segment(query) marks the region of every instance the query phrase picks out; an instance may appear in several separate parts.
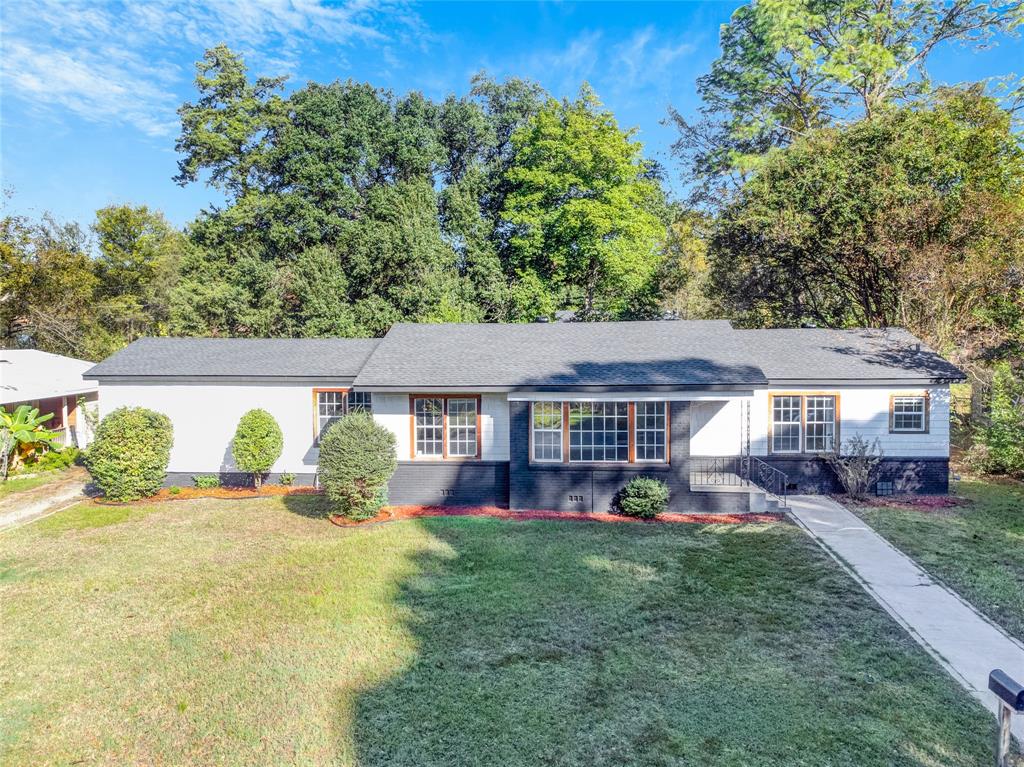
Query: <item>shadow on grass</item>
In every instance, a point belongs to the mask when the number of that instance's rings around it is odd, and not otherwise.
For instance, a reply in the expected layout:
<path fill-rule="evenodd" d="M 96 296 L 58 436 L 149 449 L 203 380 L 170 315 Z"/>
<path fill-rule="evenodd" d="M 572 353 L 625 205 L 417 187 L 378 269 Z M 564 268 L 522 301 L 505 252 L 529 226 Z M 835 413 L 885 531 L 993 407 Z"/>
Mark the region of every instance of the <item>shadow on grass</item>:
<path fill-rule="evenodd" d="M 721 764 L 976 765 L 988 762 L 993 724 L 880 610 L 791 526 L 755 525 L 723 531 L 701 526 L 658 527 L 441 518 L 416 521 L 441 544 L 417 556 L 413 575 L 399 585 L 395 597 L 420 651 L 401 674 L 359 695 L 351 731 L 338 732 L 339 740 L 355 746 L 359 765 L 488 765 Z"/>
<path fill-rule="evenodd" d="M 332 510 L 328 499 L 321 493 L 314 494 L 298 494 L 282 496 L 283 504 L 287 510 L 299 516 L 315 519 L 327 519 Z"/>

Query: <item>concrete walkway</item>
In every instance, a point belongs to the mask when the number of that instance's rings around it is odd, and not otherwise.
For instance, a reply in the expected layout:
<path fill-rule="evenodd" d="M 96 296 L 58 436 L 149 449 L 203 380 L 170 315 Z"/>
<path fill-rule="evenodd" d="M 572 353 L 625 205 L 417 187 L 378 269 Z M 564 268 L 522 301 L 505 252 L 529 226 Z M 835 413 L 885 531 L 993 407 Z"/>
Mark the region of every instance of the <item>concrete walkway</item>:
<path fill-rule="evenodd" d="M 1001 668 L 1017 680 L 1024 680 L 1024 646 L 982 615 L 956 594 L 932 578 L 912 560 L 892 546 L 852 512 L 828 498 L 817 496 L 796 496 L 789 499 L 793 517 L 815 540 L 852 573 L 870 595 L 891 615 L 976 698 L 995 714 L 996 710 L 995 696 L 987 689 L 988 674 L 993 668 Z M 1024 742 L 1024 717 L 1014 717 L 1013 731 L 1018 740 Z"/>
<path fill-rule="evenodd" d="M 79 467 L 74 467 L 64 472 L 64 476 L 57 480 L 28 490 L 8 494 L 0 497 L 0 532 L 6 530 L 65 507 L 85 498 L 85 491 L 88 474 Z"/>

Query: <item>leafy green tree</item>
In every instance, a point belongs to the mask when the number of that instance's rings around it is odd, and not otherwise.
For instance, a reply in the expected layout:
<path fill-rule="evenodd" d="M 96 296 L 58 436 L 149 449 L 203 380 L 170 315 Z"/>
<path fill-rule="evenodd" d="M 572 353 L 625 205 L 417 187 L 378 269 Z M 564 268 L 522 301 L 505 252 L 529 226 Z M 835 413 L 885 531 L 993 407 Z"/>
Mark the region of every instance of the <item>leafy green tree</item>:
<path fill-rule="evenodd" d="M 881 3 L 871 0 L 759 0 L 739 8 L 721 32 L 721 56 L 698 82 L 705 118 L 703 123 L 691 123 L 674 112 L 672 117 L 683 133 L 676 150 L 691 161 L 696 174 L 705 176 L 755 167 L 758 158 L 771 147 L 784 146 L 809 131 L 852 116 L 870 119 L 887 105 L 925 95 L 930 85 L 926 71 L 927 60 L 937 46 L 951 41 L 980 47 L 998 33 L 1009 31 L 1023 19 L 1021 1 L 989 2 L 966 0 Z"/>
<path fill-rule="evenodd" d="M 189 246 L 186 237 L 169 225 L 163 215 L 144 206 L 115 205 L 98 210 L 93 228 L 99 253 L 95 260 L 97 281 L 95 294 L 98 317 L 108 331 L 127 343 L 141 336 L 167 333 L 170 313 L 170 294 L 177 281 L 181 261 Z"/>
<path fill-rule="evenodd" d="M 792 325 L 809 320 L 829 327 L 906 325 L 962 364 L 1015 353 L 1024 343 L 1020 330 L 1024 313 L 1024 247 L 1024 153 L 1011 128 L 1010 116 L 977 89 L 942 91 L 928 108 L 896 108 L 841 129 L 817 130 L 770 155 L 716 222 L 710 246 L 711 284 L 717 298 L 745 323 L 753 325 Z"/>
<path fill-rule="evenodd" d="M 504 203 L 503 220 L 511 230 L 508 267 L 512 276 L 514 312 L 517 319 L 529 319 L 561 307 L 575 309 L 586 319 L 631 317 L 637 306 L 649 306 L 661 255 L 667 212 L 664 195 L 651 164 L 643 159 L 640 144 L 632 139 L 633 131 L 621 131 L 611 113 L 603 109 L 594 92 L 586 84 L 575 101 L 548 101 L 534 117 L 514 134 L 515 161 L 506 173 L 510 189 Z"/>
<path fill-rule="evenodd" d="M 980 426 L 975 436 L 976 444 L 970 455 L 979 468 L 987 473 L 1024 476 L 1024 383 L 1015 376 L 1013 370 L 1007 361 L 996 364 L 987 402 L 987 419 Z"/>
<path fill-rule="evenodd" d="M 269 471 L 280 456 L 283 448 L 283 435 L 279 425 L 270 413 L 261 409 L 253 409 L 242 415 L 231 444 L 232 455 L 238 468 L 244 472 L 252 475 L 254 487 L 258 489 L 262 485 L 263 476 Z"/>
<path fill-rule="evenodd" d="M 53 413 L 39 415 L 39 409 L 26 405 L 20 405 L 9 412 L 0 404 L 0 475 L 6 481 L 10 469 L 16 469 L 28 457 L 40 448 L 48 448 L 60 451 L 62 447 L 58 441 L 58 433 L 46 428 L 45 423 L 53 417 Z"/>

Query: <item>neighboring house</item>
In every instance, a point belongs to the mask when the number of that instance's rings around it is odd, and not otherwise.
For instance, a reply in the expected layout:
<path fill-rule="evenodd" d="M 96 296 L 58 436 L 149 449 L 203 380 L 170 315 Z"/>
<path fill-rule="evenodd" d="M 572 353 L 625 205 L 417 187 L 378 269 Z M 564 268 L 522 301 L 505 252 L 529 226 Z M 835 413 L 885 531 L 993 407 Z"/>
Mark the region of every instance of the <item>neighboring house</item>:
<path fill-rule="evenodd" d="M 672 486 L 674 509 L 740 511 L 751 507 L 750 483 L 780 495 L 787 491 L 824 492 L 835 489 L 835 477 L 822 456 L 855 435 L 878 441 L 885 455 L 881 480 L 895 492 L 942 493 L 948 488 L 950 382 L 963 380 L 963 374 L 904 330 L 737 330 L 725 321 L 656 321 L 652 322 L 517 324 L 396 324 L 383 339 L 141 339 L 86 373 L 101 383 L 103 412 L 122 405 L 145 406 L 170 415 L 175 430 L 168 482 L 182 484 L 195 474 L 217 472 L 238 480 L 229 445 L 239 417 L 252 407 L 273 413 L 284 431 L 284 450 L 271 475 L 293 472 L 301 482 L 315 481 L 318 434 L 347 409 L 364 408 L 396 435 L 399 465 L 390 485 L 391 503 L 480 504 L 567 510 L 604 510 L 630 476 L 657 476 Z"/>
<path fill-rule="evenodd" d="M 39 408 L 41 414 L 52 413 L 53 417 L 45 423 L 47 427 L 60 433 L 62 444 L 85 447 L 91 439 L 88 422 L 79 405 L 80 400 L 89 408 L 96 409 L 98 392 L 96 382 L 83 382 L 83 374 L 93 366 L 91 362 L 35 350 L 20 350 L 0 349 L 0 404 L 9 412 L 21 404 Z"/>

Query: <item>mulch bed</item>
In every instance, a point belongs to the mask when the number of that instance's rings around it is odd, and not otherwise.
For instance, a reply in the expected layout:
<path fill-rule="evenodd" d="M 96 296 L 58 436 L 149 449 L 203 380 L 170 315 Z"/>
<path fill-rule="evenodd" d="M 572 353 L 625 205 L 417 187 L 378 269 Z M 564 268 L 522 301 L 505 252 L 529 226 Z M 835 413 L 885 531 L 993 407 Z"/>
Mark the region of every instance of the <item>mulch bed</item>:
<path fill-rule="evenodd" d="M 940 512 L 946 510 L 970 505 L 970 501 L 966 498 L 944 495 L 932 495 L 930 496 L 873 496 L 860 501 L 856 501 L 846 496 L 834 496 L 835 500 L 841 504 L 863 508 L 885 508 L 901 510 L 913 510 L 925 512 Z"/>
<path fill-rule="evenodd" d="M 670 523 L 709 524 L 734 524 L 780 522 L 786 518 L 781 514 L 700 514 L 666 513 L 653 520 L 642 520 L 604 512 L 565 512 L 546 510 L 512 510 L 490 506 L 439 506 L 403 505 L 386 507 L 375 517 L 361 521 L 354 521 L 338 515 L 330 515 L 330 521 L 340 527 L 347 527 L 429 517 L 457 517 L 474 516 L 513 520 L 537 520 L 659 524 Z"/>

